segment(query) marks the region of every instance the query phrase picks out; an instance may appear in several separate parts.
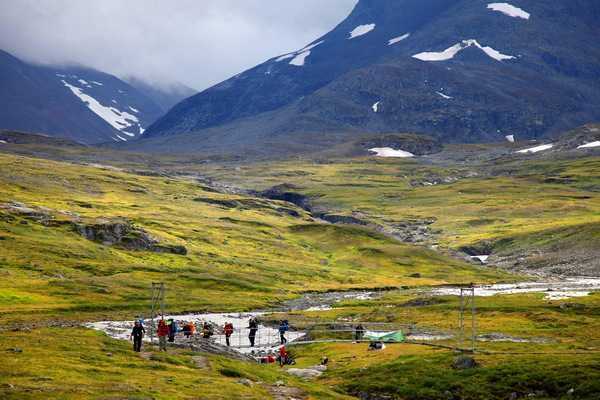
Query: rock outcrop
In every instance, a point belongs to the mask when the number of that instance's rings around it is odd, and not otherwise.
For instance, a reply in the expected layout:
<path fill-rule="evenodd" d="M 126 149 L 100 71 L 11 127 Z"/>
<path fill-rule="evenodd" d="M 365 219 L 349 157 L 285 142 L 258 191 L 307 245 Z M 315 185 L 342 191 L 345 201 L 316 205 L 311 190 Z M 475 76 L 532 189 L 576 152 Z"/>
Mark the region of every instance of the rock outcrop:
<path fill-rule="evenodd" d="M 89 224 L 80 223 L 74 224 L 74 229 L 81 235 L 89 240 L 101 243 L 108 246 L 118 246 L 130 250 L 141 250 L 162 253 L 168 253 L 182 255 L 187 255 L 187 250 L 184 246 L 176 245 L 166 245 L 160 244 L 158 240 L 150 235 L 142 229 L 133 225 L 130 221 L 123 219 L 114 219 L 112 220 L 97 220 L 95 223 Z"/>

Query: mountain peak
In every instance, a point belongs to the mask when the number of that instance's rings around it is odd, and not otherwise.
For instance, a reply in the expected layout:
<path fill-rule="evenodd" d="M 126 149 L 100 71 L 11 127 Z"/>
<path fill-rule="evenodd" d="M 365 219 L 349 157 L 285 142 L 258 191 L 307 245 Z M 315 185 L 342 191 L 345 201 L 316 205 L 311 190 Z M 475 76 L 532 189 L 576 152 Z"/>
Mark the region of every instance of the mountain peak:
<path fill-rule="evenodd" d="M 148 129 L 147 138 L 186 134 L 186 148 L 223 148 L 214 135 L 221 130 L 236 138 L 225 145 L 236 149 L 235 143 L 258 148 L 275 139 L 287 147 L 284 138 L 295 143 L 310 134 L 320 132 L 319 145 L 329 145 L 362 133 L 410 131 L 427 133 L 447 142 L 470 142 L 502 140 L 505 134 L 517 132 L 523 138 L 534 138 L 600 119 L 600 55 L 593 39 L 600 36 L 599 26 L 586 24 L 590 15 L 600 16 L 597 2 L 561 0 L 549 3 L 530 0 L 518 0 L 505 2 L 460 0 L 360 0 L 346 19 L 328 33 L 295 52 L 279 55 L 181 103 Z"/>

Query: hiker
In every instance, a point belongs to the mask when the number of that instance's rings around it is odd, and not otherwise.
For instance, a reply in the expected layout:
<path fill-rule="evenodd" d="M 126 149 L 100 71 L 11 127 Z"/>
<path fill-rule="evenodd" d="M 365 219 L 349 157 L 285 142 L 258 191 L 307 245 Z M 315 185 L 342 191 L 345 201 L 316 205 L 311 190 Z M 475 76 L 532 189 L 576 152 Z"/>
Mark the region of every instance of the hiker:
<path fill-rule="evenodd" d="M 249 327 L 248 325 L 249 332 L 249 336 L 250 346 L 253 347 L 255 346 L 255 342 L 256 334 L 258 330 L 258 322 L 255 317 L 252 317 L 249 321 Z"/>
<path fill-rule="evenodd" d="M 229 348 L 230 344 L 230 338 L 234 331 L 234 328 L 232 323 L 230 322 L 226 322 L 223 329 L 223 332 L 225 336 L 226 342 L 226 344 Z"/>
<path fill-rule="evenodd" d="M 355 342 L 358 342 L 362 340 L 364 336 L 365 332 L 365 330 L 361 323 L 355 327 Z"/>
<path fill-rule="evenodd" d="M 281 320 L 280 323 L 278 330 L 279 330 L 280 337 L 280 341 L 282 345 L 285 345 L 287 343 L 287 339 L 285 338 L 285 334 L 289 329 L 289 324 L 287 320 Z"/>
<path fill-rule="evenodd" d="M 205 339 L 209 339 L 213 334 L 213 329 L 212 327 L 208 321 L 205 321 L 203 325 L 202 332 L 204 340 Z"/>
<path fill-rule="evenodd" d="M 130 335 L 130 340 L 133 339 L 133 348 L 135 352 L 141 352 L 142 340 L 145 333 L 145 330 L 143 326 L 140 322 L 141 321 L 135 321 L 135 322 L 134 326 Z"/>
<path fill-rule="evenodd" d="M 159 349 L 162 351 L 167 351 L 167 337 L 169 334 L 169 327 L 168 327 L 163 319 L 162 318 L 159 322 L 157 331 L 157 335 L 159 339 Z"/>
<path fill-rule="evenodd" d="M 177 322 L 172 319 L 169 319 L 168 323 L 169 327 L 169 337 L 168 341 L 172 343 L 175 341 L 175 336 L 178 330 L 178 327 Z"/>
<path fill-rule="evenodd" d="M 285 347 L 286 346 L 281 346 L 279 350 L 279 359 L 280 367 L 282 367 L 287 364 L 288 364 L 288 353 Z"/>
<path fill-rule="evenodd" d="M 194 335 L 196 328 L 193 322 L 188 322 L 184 324 L 183 330 L 185 337 L 189 339 L 190 338 Z"/>

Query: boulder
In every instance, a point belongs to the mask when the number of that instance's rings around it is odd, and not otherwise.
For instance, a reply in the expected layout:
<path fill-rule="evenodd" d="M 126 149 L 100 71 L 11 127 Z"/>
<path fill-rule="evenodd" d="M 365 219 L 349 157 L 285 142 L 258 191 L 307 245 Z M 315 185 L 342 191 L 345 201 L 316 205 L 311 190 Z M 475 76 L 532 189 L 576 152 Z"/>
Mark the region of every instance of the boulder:
<path fill-rule="evenodd" d="M 250 380 L 246 378 L 242 378 L 238 380 L 238 383 L 243 385 L 246 386 L 251 387 L 253 384 L 254 383 Z"/>
<path fill-rule="evenodd" d="M 320 377 L 326 369 L 326 366 L 315 366 L 303 369 L 299 368 L 291 368 L 287 370 L 287 373 L 294 376 L 306 379 L 312 379 Z"/>
<path fill-rule="evenodd" d="M 462 370 L 467 369 L 472 369 L 477 367 L 478 365 L 474 358 L 468 356 L 463 355 L 456 357 L 453 362 L 452 366 L 452 368 Z"/>

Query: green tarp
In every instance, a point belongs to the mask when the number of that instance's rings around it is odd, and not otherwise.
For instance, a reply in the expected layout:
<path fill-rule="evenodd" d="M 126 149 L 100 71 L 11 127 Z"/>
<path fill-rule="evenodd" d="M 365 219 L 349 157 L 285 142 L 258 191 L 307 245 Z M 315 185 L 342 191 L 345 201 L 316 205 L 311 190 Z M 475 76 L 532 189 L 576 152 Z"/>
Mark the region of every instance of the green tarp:
<path fill-rule="evenodd" d="M 373 341 L 378 341 L 386 343 L 395 343 L 404 342 L 405 338 L 402 331 L 395 331 L 391 332 L 366 332 L 364 338 Z"/>

